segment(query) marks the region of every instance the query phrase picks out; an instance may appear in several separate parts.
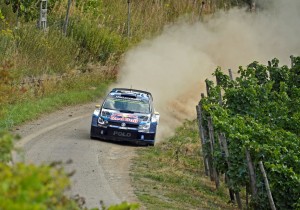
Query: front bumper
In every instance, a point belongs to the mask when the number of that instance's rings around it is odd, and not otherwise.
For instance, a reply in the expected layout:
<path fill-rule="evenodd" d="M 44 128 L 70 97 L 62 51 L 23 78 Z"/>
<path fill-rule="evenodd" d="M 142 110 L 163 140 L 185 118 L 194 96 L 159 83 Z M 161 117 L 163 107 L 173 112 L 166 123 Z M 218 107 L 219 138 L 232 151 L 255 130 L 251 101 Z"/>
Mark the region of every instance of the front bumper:
<path fill-rule="evenodd" d="M 97 138 L 107 140 L 120 141 L 135 142 L 137 143 L 154 145 L 155 139 L 155 133 L 147 133 L 139 132 L 136 130 L 127 130 L 110 127 L 104 128 L 106 127 L 93 126 L 92 124 L 90 134 L 91 138 Z"/>

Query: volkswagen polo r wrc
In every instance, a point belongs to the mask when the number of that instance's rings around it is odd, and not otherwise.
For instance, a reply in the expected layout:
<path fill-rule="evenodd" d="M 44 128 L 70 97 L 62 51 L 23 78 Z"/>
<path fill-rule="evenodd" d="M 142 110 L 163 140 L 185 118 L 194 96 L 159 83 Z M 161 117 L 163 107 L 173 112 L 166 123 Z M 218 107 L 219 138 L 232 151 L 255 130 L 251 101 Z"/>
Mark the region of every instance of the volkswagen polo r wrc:
<path fill-rule="evenodd" d="M 146 91 L 123 88 L 113 88 L 106 97 L 102 105 L 96 105 L 92 118 L 90 136 L 93 139 L 97 138 L 106 140 L 127 141 L 131 141 L 140 144 L 154 146 L 157 128 L 159 121 L 159 113 L 154 111 L 152 94 Z"/>

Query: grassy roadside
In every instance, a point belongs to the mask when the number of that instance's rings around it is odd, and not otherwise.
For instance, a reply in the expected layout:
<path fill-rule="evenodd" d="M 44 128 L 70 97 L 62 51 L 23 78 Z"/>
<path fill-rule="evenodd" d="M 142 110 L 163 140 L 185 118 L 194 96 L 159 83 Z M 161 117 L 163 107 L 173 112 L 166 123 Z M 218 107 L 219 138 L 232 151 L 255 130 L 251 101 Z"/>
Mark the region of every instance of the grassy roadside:
<path fill-rule="evenodd" d="M 72 87 L 68 89 L 64 88 L 57 91 L 57 92 L 36 98 L 32 98 L 28 97 L 30 99 L 23 100 L 19 103 L 5 105 L 2 109 L 4 113 L 0 119 L 0 129 L 11 129 L 12 127 L 37 118 L 45 113 L 49 113 L 54 111 L 63 107 L 90 102 L 100 98 L 105 94 L 108 87 L 111 84 L 112 80 L 99 79 L 98 82 L 95 78 L 93 81 L 89 79 L 85 79 L 83 83 L 76 87 Z M 62 85 L 67 87 L 67 82 Z"/>
<path fill-rule="evenodd" d="M 167 140 L 159 143 L 154 147 L 149 147 L 139 150 L 136 158 L 134 159 L 132 169 L 132 177 L 136 195 L 147 209 L 176 209 L 180 210 L 187 209 L 236 209 L 238 208 L 228 203 L 229 199 L 225 187 L 221 185 L 220 189 L 216 190 L 214 185 L 205 175 L 199 139 L 196 122 L 194 121 L 187 121 L 182 127 L 178 128 L 175 135 Z"/>

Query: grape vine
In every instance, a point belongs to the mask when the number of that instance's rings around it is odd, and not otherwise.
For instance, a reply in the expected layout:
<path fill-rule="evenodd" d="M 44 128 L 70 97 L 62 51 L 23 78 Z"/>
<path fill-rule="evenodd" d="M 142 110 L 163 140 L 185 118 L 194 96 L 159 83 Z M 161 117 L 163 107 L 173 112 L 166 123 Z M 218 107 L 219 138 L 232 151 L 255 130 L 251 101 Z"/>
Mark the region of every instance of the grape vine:
<path fill-rule="evenodd" d="M 266 172 L 276 209 L 300 209 L 300 112 L 300 57 L 292 57 L 292 67 L 284 66 L 279 67 L 279 59 L 274 59 L 266 65 L 253 62 L 245 68 L 239 67 L 239 75 L 234 81 L 218 68 L 213 74 L 217 79 L 217 85 L 212 81 L 207 80 L 208 96 L 201 99 L 200 103 L 202 111 L 202 117 L 200 121 L 204 129 L 209 133 L 207 122 L 211 117 L 213 124 L 213 135 L 216 140 L 212 149 L 205 144 L 211 144 L 211 138 L 204 138 L 203 153 L 212 155 L 213 163 L 219 175 L 223 173 L 228 177 L 227 186 L 236 193 L 245 188 L 251 196 L 250 207 L 254 209 L 270 209 L 266 186 L 258 163 L 262 161 Z M 249 165 L 253 166 L 254 174 L 252 175 Z M 223 135 L 226 142 L 221 138 Z"/>

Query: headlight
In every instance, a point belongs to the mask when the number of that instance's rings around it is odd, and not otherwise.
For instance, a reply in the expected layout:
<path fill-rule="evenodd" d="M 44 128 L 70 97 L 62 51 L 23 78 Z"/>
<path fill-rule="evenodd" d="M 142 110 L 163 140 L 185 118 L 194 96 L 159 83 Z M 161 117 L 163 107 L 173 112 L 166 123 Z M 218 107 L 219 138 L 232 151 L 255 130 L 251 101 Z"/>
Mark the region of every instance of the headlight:
<path fill-rule="evenodd" d="M 149 130 L 150 128 L 150 123 L 146 123 L 146 124 L 139 125 L 139 130 Z"/>
<path fill-rule="evenodd" d="M 110 117 L 111 113 L 108 111 L 102 111 L 101 116 L 108 117 Z"/>
<path fill-rule="evenodd" d="M 104 125 L 108 123 L 108 122 L 101 117 L 98 118 L 98 123 L 102 125 Z"/>
<path fill-rule="evenodd" d="M 144 121 L 144 122 L 148 121 L 149 117 L 148 119 L 148 116 L 139 116 L 140 121 Z"/>
<path fill-rule="evenodd" d="M 157 122 L 157 118 L 156 115 L 152 115 L 151 120 L 151 122 Z"/>

